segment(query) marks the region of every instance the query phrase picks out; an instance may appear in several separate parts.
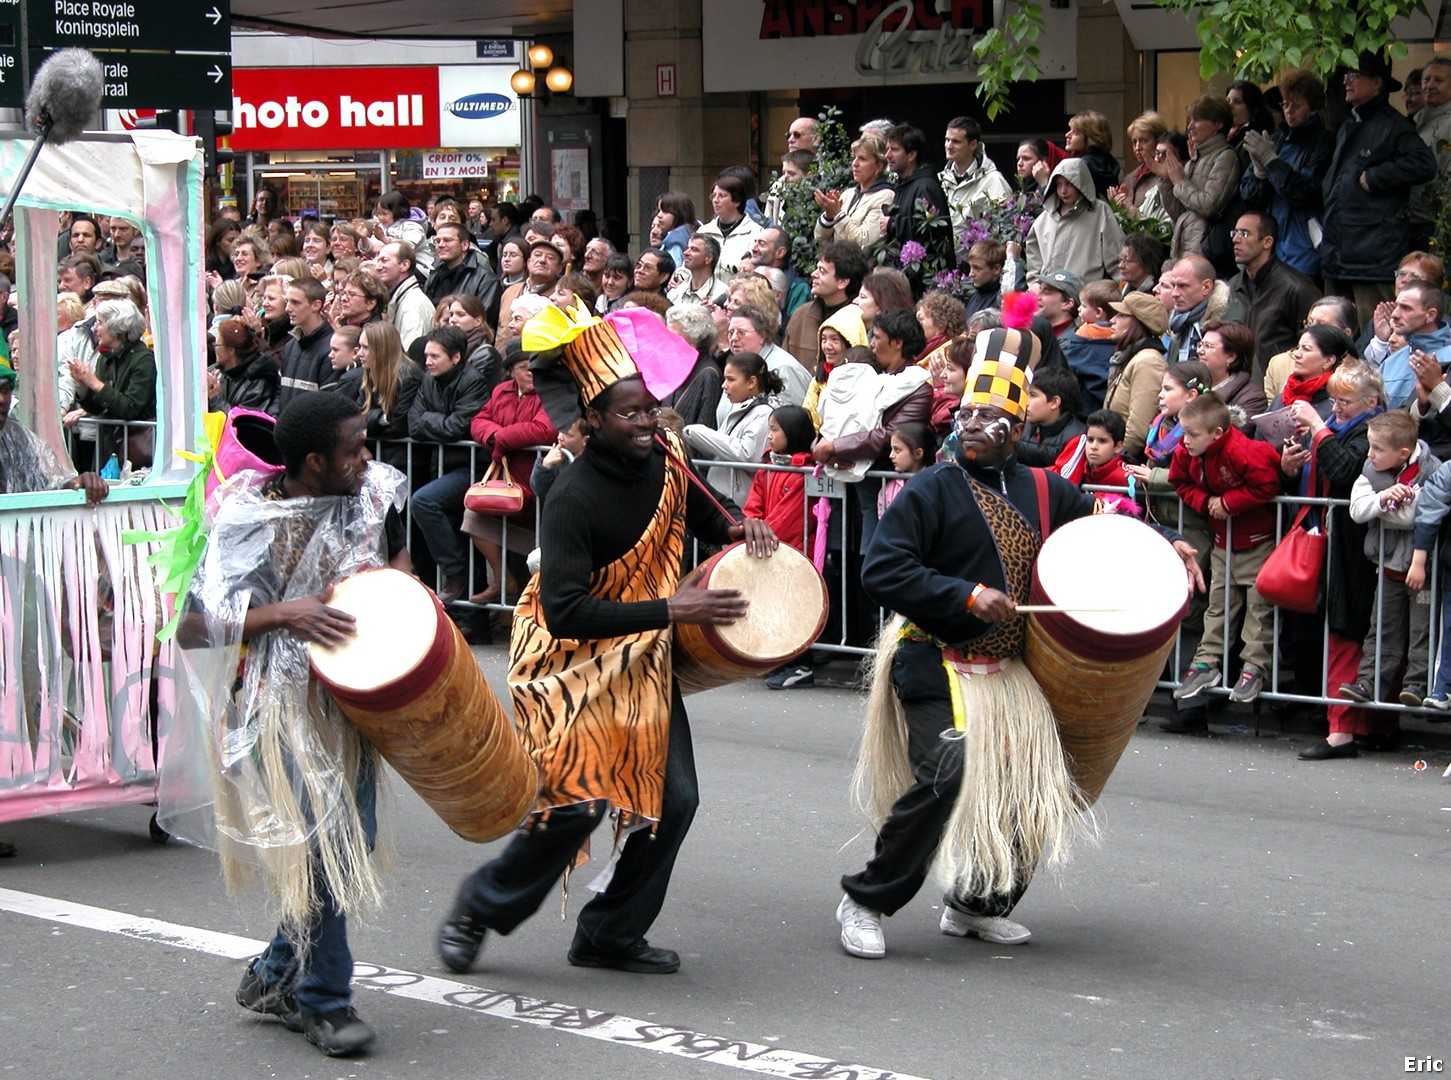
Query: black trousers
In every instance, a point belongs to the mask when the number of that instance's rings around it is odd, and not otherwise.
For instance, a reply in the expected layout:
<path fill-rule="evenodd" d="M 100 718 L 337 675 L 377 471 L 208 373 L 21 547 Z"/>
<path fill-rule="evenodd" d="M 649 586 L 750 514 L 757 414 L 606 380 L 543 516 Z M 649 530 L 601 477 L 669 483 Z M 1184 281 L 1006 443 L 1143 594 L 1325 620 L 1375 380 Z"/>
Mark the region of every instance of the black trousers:
<path fill-rule="evenodd" d="M 579 910 L 578 929 L 595 948 L 605 951 L 626 951 L 643 939 L 661 910 L 677 855 L 698 807 L 699 793 L 688 721 L 678 687 L 673 687 L 669 735 L 660 824 L 654 834 L 647 828 L 636 831 L 627 839 L 608 887 Z M 518 832 L 502 854 L 464 879 L 457 904 L 493 931 L 506 935 L 538 910 L 582 844 L 603 818 L 603 802 L 555 808 L 544 821 L 532 821 L 532 828 Z"/>
<path fill-rule="evenodd" d="M 939 649 L 927 643 L 905 642 L 899 647 L 893 665 L 893 684 L 907 717 L 910 759 L 915 781 L 897 801 L 879 833 L 873 857 L 861 872 L 841 878 L 845 894 L 867 909 L 889 915 L 906 905 L 923 885 L 962 783 L 962 740 L 941 738 L 942 732 L 953 729 L 951 698 Z M 969 915 L 1002 917 L 1010 913 L 1027 889 L 1031 871 L 1008 892 L 961 896 L 950 894 L 943 898 L 950 906 Z"/>

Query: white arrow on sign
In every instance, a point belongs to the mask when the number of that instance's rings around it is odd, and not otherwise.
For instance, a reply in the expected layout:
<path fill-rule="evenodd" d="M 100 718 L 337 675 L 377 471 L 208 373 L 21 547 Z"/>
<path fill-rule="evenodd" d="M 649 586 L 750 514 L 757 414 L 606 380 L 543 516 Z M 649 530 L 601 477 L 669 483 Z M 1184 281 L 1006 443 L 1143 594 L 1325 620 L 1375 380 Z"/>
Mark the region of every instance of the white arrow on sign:
<path fill-rule="evenodd" d="M 215 83 L 220 83 L 225 76 L 223 70 L 215 63 L 213 67 L 206 74 L 210 75 Z"/>
<path fill-rule="evenodd" d="M 219 25 L 222 15 L 215 5 L 209 12 L 205 13 L 205 17 L 209 19 L 214 25 Z"/>

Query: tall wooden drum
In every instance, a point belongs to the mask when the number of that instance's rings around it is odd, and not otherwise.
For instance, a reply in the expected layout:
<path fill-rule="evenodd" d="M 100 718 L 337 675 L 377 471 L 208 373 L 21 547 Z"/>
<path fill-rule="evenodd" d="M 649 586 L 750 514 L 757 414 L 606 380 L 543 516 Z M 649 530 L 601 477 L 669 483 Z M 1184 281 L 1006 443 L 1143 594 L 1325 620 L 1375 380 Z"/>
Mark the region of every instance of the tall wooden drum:
<path fill-rule="evenodd" d="M 1170 544 L 1154 530 L 1131 517 L 1105 514 L 1079 519 L 1049 534 L 1035 565 L 1029 604 L 1061 606 L 1065 612 L 1030 614 L 1026 662 L 1053 708 L 1071 772 L 1090 803 L 1096 801 L 1138 724 L 1159 677 L 1190 599 L 1183 562 Z"/>
<path fill-rule="evenodd" d="M 478 843 L 495 839 L 514 829 L 531 810 L 537 791 L 537 773 L 502 705 L 489 687 L 464 638 L 432 593 L 412 576 L 391 568 L 361 572 L 335 586 L 328 604 L 357 618 L 357 634 L 338 648 L 308 645 L 314 674 L 384 758 L 459 836 Z"/>
<path fill-rule="evenodd" d="M 765 674 L 801 654 L 814 643 L 825 625 L 828 599 L 825 582 L 813 564 L 800 551 L 782 544 L 769 559 L 752 557 L 743 543 L 736 543 L 716 554 L 697 570 L 704 588 L 739 589 L 750 603 L 746 616 L 732 625 L 675 624 L 673 665 L 682 693 L 688 695 Z"/>

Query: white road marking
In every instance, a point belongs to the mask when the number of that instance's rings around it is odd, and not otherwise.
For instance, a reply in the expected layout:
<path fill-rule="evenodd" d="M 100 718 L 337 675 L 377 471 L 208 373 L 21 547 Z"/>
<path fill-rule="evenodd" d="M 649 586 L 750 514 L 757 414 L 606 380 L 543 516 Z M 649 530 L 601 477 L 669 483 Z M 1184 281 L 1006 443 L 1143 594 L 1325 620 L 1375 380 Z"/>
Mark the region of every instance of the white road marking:
<path fill-rule="evenodd" d="M 910 1075 L 632 1018 L 624 1015 L 539 999 L 515 992 L 493 990 L 473 984 L 364 963 L 355 963 L 354 984 L 419 1001 L 458 1008 L 500 1019 L 582 1036 L 615 1045 L 717 1064 L 787 1080 L 926 1080 Z M 235 960 L 253 957 L 267 945 L 262 941 L 13 890 L 0 888 L 0 910 L 48 921 Z"/>

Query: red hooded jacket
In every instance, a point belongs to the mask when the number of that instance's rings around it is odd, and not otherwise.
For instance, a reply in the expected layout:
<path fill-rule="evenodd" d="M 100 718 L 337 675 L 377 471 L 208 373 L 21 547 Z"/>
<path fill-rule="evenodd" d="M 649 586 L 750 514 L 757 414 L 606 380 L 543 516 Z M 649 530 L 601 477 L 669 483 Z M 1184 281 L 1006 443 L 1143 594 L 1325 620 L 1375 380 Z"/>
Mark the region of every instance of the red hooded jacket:
<path fill-rule="evenodd" d="M 1208 516 L 1216 547 L 1225 548 L 1227 521 L 1209 516 L 1209 500 L 1218 496 L 1233 522 L 1233 550 L 1244 550 L 1273 540 L 1276 515 L 1271 501 L 1281 493 L 1280 452 L 1273 443 L 1252 439 L 1232 426 L 1201 455 L 1194 458 L 1182 443 L 1176 449 L 1170 463 L 1169 480 L 1185 504 L 1198 513 Z"/>
<path fill-rule="evenodd" d="M 773 530 L 781 542 L 789 545 L 809 556 L 808 546 L 814 534 L 815 522 L 807 513 L 805 487 L 807 474 L 769 470 L 760 470 L 755 475 L 743 511 L 746 517 L 764 520 Z M 795 466 L 809 466 L 814 464 L 814 456 L 809 452 L 793 454 L 789 463 Z"/>

